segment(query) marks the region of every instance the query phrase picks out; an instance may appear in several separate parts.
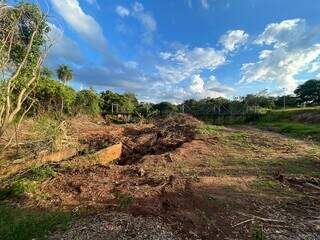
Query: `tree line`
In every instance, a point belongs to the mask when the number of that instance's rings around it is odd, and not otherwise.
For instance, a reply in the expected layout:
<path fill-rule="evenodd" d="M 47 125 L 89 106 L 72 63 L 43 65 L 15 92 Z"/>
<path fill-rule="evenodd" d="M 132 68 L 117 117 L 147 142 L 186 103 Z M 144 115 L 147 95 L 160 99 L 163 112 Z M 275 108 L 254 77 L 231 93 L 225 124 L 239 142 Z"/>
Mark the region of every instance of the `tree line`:
<path fill-rule="evenodd" d="M 208 98 L 200 100 L 189 99 L 178 105 L 168 102 L 162 102 L 158 104 L 139 102 L 134 93 L 119 94 L 108 90 L 98 93 L 92 88 L 76 91 L 66 83 L 74 78 L 72 70 L 68 65 L 60 65 L 56 70 L 56 75 L 60 81 L 54 79 L 52 70 L 42 66 L 51 45 L 47 35 L 50 31 L 47 14 L 42 11 L 38 5 L 26 3 L 20 3 L 11 6 L 0 0 L 0 121 L 0 138 L 11 124 L 20 124 L 25 116 L 33 116 L 45 113 L 55 113 L 71 115 L 81 114 L 100 115 L 106 116 L 121 112 L 134 115 L 138 119 L 149 118 L 160 115 L 166 115 L 177 111 L 189 112 L 199 115 L 225 111 L 233 112 L 238 111 L 248 111 L 259 108 L 265 108 L 269 109 L 287 107 L 297 107 L 302 104 L 315 105 L 320 104 L 320 81 L 315 79 L 307 81 L 296 89 L 295 95 L 291 95 L 276 97 L 269 96 L 266 91 L 255 94 L 250 94 L 236 99 L 216 98 Z"/>

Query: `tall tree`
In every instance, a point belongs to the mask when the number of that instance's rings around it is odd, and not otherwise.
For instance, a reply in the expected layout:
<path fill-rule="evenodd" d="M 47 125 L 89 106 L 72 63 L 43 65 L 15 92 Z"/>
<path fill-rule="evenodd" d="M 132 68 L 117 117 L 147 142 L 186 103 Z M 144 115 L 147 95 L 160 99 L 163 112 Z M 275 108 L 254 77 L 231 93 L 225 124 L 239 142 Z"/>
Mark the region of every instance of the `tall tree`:
<path fill-rule="evenodd" d="M 72 80 L 73 76 L 73 74 L 72 70 L 68 65 L 62 64 L 60 65 L 59 66 L 57 70 L 57 75 L 60 81 L 62 81 L 65 85 L 68 81 Z"/>
<path fill-rule="evenodd" d="M 0 138 L 8 127 L 14 120 L 17 116 L 20 116 L 20 122 L 23 117 L 30 108 L 23 110 L 22 106 L 30 97 L 36 86 L 38 80 L 40 76 L 41 66 L 46 56 L 48 48 L 45 34 L 46 35 L 50 30 L 47 24 L 47 17 L 37 5 L 32 4 L 22 3 L 12 6 L 7 5 L 3 0 L 0 5 Z"/>
<path fill-rule="evenodd" d="M 73 73 L 71 68 L 68 65 L 60 64 L 57 70 L 57 75 L 59 80 L 63 82 L 64 85 L 73 78 Z M 63 113 L 64 109 L 64 100 L 62 97 L 61 102 L 61 113 Z"/>
<path fill-rule="evenodd" d="M 311 79 L 300 85 L 298 87 L 295 91 L 295 93 L 299 99 L 300 102 L 305 103 L 316 104 L 320 104 L 320 80 Z"/>

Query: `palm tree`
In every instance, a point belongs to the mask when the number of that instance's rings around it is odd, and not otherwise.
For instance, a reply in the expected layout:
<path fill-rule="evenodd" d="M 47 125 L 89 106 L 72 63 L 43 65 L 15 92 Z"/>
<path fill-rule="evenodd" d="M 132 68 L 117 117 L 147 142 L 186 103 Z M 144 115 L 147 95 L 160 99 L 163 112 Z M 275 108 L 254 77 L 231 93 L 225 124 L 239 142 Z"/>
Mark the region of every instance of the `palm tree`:
<path fill-rule="evenodd" d="M 62 64 L 61 66 L 60 64 L 57 70 L 57 75 L 60 81 L 61 81 L 65 84 L 73 78 L 73 73 L 71 68 L 67 65 Z"/>
<path fill-rule="evenodd" d="M 57 70 L 57 75 L 59 80 L 62 81 L 64 85 L 73 78 L 73 74 L 72 69 L 67 65 L 62 65 L 64 64 L 60 65 L 59 66 Z M 64 107 L 64 98 L 62 94 L 61 96 L 61 113 L 63 113 Z"/>

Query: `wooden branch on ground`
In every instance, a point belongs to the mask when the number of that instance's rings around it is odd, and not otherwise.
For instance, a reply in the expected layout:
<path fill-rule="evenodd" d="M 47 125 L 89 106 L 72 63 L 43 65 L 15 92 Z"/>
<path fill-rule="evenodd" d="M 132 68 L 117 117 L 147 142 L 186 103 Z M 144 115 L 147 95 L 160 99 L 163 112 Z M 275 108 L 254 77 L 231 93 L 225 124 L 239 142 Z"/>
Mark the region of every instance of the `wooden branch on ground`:
<path fill-rule="evenodd" d="M 250 214 L 242 213 L 243 212 L 239 212 L 237 213 L 243 216 L 249 217 L 254 219 L 263 221 L 264 222 L 274 222 L 281 223 L 285 223 L 285 221 L 281 220 L 272 219 L 268 218 L 265 218 Z"/>

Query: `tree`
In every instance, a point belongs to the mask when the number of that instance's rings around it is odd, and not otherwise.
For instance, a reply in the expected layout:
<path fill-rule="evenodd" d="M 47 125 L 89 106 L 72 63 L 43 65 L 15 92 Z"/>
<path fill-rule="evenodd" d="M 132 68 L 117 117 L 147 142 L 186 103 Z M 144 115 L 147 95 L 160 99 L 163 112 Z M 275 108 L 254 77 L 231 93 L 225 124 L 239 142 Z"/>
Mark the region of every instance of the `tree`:
<path fill-rule="evenodd" d="M 38 6 L 33 4 L 21 3 L 11 7 L 2 1 L 0 5 L 0 69 L 1 73 L 0 80 L 0 137 L 2 136 L 10 124 L 15 120 L 18 115 L 20 116 L 19 124 L 25 115 L 33 105 L 33 100 L 30 104 L 22 113 L 22 106 L 30 97 L 35 88 L 40 75 L 41 66 L 46 56 L 48 48 L 45 34 L 50 30 L 47 24 L 47 17 Z"/>
<path fill-rule="evenodd" d="M 91 115 L 96 116 L 100 114 L 100 98 L 98 94 L 92 89 L 88 89 L 90 90 L 82 90 L 78 92 L 75 98 L 74 105 L 74 109 L 75 113 L 82 113 Z"/>
<path fill-rule="evenodd" d="M 298 86 L 294 93 L 296 94 L 298 98 L 300 103 L 319 104 L 320 104 L 320 80 L 319 80 L 312 79 L 307 81 L 301 85 Z"/>
<path fill-rule="evenodd" d="M 117 112 L 122 112 L 133 113 L 136 107 L 136 101 L 137 101 L 135 96 L 131 94 L 130 95 L 126 94 L 122 95 L 117 93 L 113 93 L 112 91 L 106 91 L 101 93 L 100 98 L 101 96 L 101 103 L 100 103 L 102 114 L 104 116 L 109 114 Z"/>
<path fill-rule="evenodd" d="M 59 80 L 63 82 L 64 85 L 73 78 L 73 73 L 71 68 L 68 65 L 60 64 L 57 70 L 57 75 Z M 64 109 L 64 100 L 62 97 L 61 102 L 61 113 L 63 113 Z"/>
<path fill-rule="evenodd" d="M 161 115 L 168 115 L 175 112 L 178 112 L 178 107 L 175 105 L 169 102 L 162 102 L 158 104 L 155 104 L 153 107 L 154 109 L 159 111 Z"/>
<path fill-rule="evenodd" d="M 33 114 L 37 114 L 43 112 L 56 112 L 61 111 L 61 105 L 63 100 L 64 106 L 64 113 L 71 113 L 72 108 L 75 101 L 76 95 L 76 91 L 70 87 L 65 85 L 58 81 L 51 79 L 47 77 L 41 77 L 39 80 L 35 90 L 34 97 L 35 103 L 32 109 Z"/>
<path fill-rule="evenodd" d="M 41 75 L 42 77 L 51 78 L 53 77 L 53 72 L 47 67 L 43 67 L 41 70 Z"/>
<path fill-rule="evenodd" d="M 67 65 L 62 64 L 58 66 L 57 73 L 58 79 L 64 83 L 65 85 L 68 81 L 72 80 L 73 76 L 73 73 L 71 68 Z"/>

